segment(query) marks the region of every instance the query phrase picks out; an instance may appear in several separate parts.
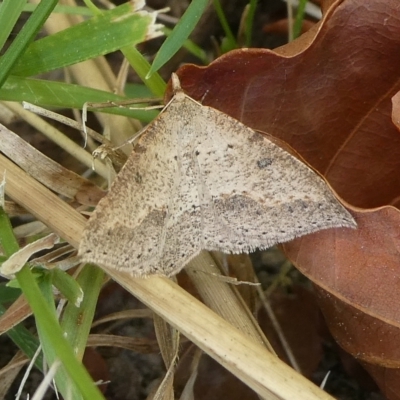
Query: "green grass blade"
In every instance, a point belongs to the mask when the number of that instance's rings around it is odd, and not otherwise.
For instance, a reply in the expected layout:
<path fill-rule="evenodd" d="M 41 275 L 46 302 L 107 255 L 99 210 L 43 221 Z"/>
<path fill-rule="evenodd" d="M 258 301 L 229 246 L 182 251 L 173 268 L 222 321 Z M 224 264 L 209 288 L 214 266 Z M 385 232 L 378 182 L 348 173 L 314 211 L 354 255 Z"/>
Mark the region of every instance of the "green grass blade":
<path fill-rule="evenodd" d="M 177 24 L 170 35 L 165 41 L 158 52 L 154 60 L 150 70 L 147 75 L 147 78 L 160 69 L 168 60 L 172 58 L 183 45 L 183 44 L 195 27 L 206 7 L 208 3 L 208 0 L 193 0 L 188 7 L 186 11 Z"/>
<path fill-rule="evenodd" d="M 21 292 L 19 288 L 15 288 L 7 286 L 5 282 L 4 283 L 0 283 L 0 304 L 8 303 L 13 302 L 20 296 Z M 4 260 L 0 260 L 0 263 L 6 260 L 8 258 L 4 257 Z"/>
<path fill-rule="evenodd" d="M 94 384 L 90 376 L 87 371 L 75 356 L 72 348 L 63 334 L 63 332 L 57 320 L 53 309 L 45 299 L 35 279 L 33 279 L 31 271 L 25 266 L 21 271 L 16 274 L 19 283 L 25 296 L 31 307 L 34 314 L 38 330 L 47 360 L 51 364 L 56 359 L 61 360 L 62 366 L 56 376 L 56 381 L 59 388 L 63 387 L 62 394 L 67 397 L 68 390 L 73 389 L 75 385 L 84 399 L 91 400 L 105 400 L 99 390 Z M 64 381 L 58 381 L 57 376 L 62 376 L 64 372 L 64 369 L 73 382 L 72 387 L 68 380 Z M 71 397 L 77 400 L 81 397 L 75 393 Z"/>
<path fill-rule="evenodd" d="M 75 279 L 70 275 L 66 272 L 58 268 L 56 268 L 48 272 L 51 274 L 52 282 L 53 286 L 57 288 L 60 292 L 64 298 L 73 304 L 78 304 L 82 301 L 83 293 L 82 289 Z"/>
<path fill-rule="evenodd" d="M 137 49 L 133 46 L 128 46 L 121 48 L 121 50 L 125 58 L 127 59 L 131 66 L 145 84 L 156 97 L 160 97 L 163 96 L 166 86 L 166 84 L 159 74 L 155 74 L 147 80 L 146 77 L 150 69 L 150 64 Z M 95 15 L 99 15 L 101 12 L 101 10 L 97 8 L 91 0 L 84 0 L 84 2 L 89 9 L 92 10 Z"/>
<path fill-rule="evenodd" d="M 68 303 L 65 309 L 61 323 L 61 327 L 66 334 L 69 342 L 74 350 L 78 359 L 82 359 L 93 319 L 98 298 L 104 277 L 104 273 L 100 268 L 87 263 L 77 278 L 77 284 L 79 284 L 85 294 L 79 307 L 75 306 L 72 302 Z"/>
<path fill-rule="evenodd" d="M 98 7 L 97 8 L 91 0 L 83 0 L 87 8 L 95 15 L 101 12 Z"/>
<path fill-rule="evenodd" d="M 144 83 L 151 91 L 156 97 L 163 97 L 166 88 L 166 84 L 162 78 L 157 72 L 149 76 L 150 67 L 151 67 L 147 60 L 143 56 L 135 47 L 130 46 L 125 48 L 121 49 L 124 55 L 132 67 Z"/>
<path fill-rule="evenodd" d="M 3 208 L 0 205 L 0 246 L 3 250 L 5 255 L 9 257 L 13 254 L 19 250 L 18 242 L 15 237 L 12 228 L 11 223 L 8 217 Z"/>
<path fill-rule="evenodd" d="M 127 100 L 127 98 L 108 92 L 72 84 L 35 79 L 10 76 L 0 91 L 0 100 L 21 102 L 24 101 L 44 107 L 61 108 L 70 108 L 81 109 L 85 102 L 97 103 L 112 102 L 116 103 L 120 101 Z M 122 115 L 140 120 L 146 123 L 150 122 L 157 116 L 158 112 L 154 110 L 141 110 L 115 107 L 101 108 L 102 112 L 113 114 Z"/>
<path fill-rule="evenodd" d="M 299 3 L 296 16 L 293 27 L 293 37 L 294 39 L 300 36 L 303 22 L 304 18 L 306 5 L 308 0 L 300 0 Z"/>
<path fill-rule="evenodd" d="M 36 351 L 39 345 L 39 342 L 37 338 L 23 326 L 20 324 L 6 332 L 7 334 L 13 341 L 28 357 L 32 358 Z M 4 252 L 9 256 L 19 250 L 18 243 L 14 235 L 10 221 L 7 215 L 2 207 L 0 207 L 0 244 Z M 13 301 L 15 295 L 20 295 L 21 290 L 9 288 L 4 285 L 0 285 L 0 294 L 1 302 Z M 42 357 L 40 357 L 36 360 L 35 365 L 42 370 Z M 6 308 L 0 303 L 0 315 L 3 315 L 6 310 Z"/>
<path fill-rule="evenodd" d="M 20 76 L 31 76 L 74 64 L 115 51 L 123 47 L 135 45 L 162 34 L 162 32 L 156 29 L 160 27 L 154 24 L 156 13 L 138 12 L 133 8 L 132 3 L 126 3 L 118 7 L 95 16 L 88 20 L 57 33 L 39 40 L 31 44 L 24 55 L 20 58 L 13 69 L 12 74 Z"/>
<path fill-rule="evenodd" d="M 219 0 L 213 0 L 213 4 L 220 22 L 225 34 L 224 46 L 224 52 L 226 52 L 237 48 L 238 47 L 237 42 L 231 30 L 229 25 L 222 8 Z"/>
<path fill-rule="evenodd" d="M 252 39 L 253 26 L 256 8 L 257 6 L 257 0 L 250 0 L 249 7 L 246 18 L 245 37 L 245 41 L 246 47 L 251 47 Z"/>
<path fill-rule="evenodd" d="M 205 51 L 199 46 L 189 39 L 186 39 L 183 44 L 182 47 L 183 47 L 190 53 L 199 59 L 205 65 L 209 64 L 210 60 Z M 164 27 L 163 30 L 164 34 L 168 37 L 172 32 L 172 30 L 168 28 Z"/>
<path fill-rule="evenodd" d="M 16 274 L 17 281 L 34 314 L 44 354 L 46 355 L 47 362 L 51 365 L 56 359 L 61 361 L 63 367 L 58 370 L 55 379 L 58 387 L 65 398 L 68 398 L 68 394 L 72 392 L 72 398 L 79 400 L 81 397 L 88 400 L 104 400 L 99 390 L 94 384 L 87 371 L 75 356 L 72 348 L 65 338 L 62 330 L 57 320 L 53 297 L 51 279 L 51 273 L 44 274 L 40 284 L 43 290 L 41 291 L 37 282 L 28 266 L 26 266 Z M 17 241 L 13 233 L 9 219 L 1 206 L 0 208 L 0 238 L 2 247 L 5 253 L 9 256 L 19 249 Z M 21 335 L 26 337 L 26 333 L 21 329 L 16 333 L 20 336 L 16 338 L 15 327 L 10 336 L 14 336 L 14 339 L 22 340 Z M 31 337 L 29 342 L 32 348 L 25 348 L 26 352 L 30 354 L 35 350 L 36 341 L 31 342 Z"/>
<path fill-rule="evenodd" d="M 36 325 L 42 348 L 42 352 L 45 358 L 47 365 L 50 366 L 59 359 L 60 344 L 57 340 L 57 335 L 55 338 L 58 346 L 48 340 L 48 332 L 43 328 L 42 323 L 38 321 L 46 314 L 47 310 L 40 310 L 40 317 L 34 313 Z M 32 281 L 37 282 L 41 297 L 45 301 L 57 324 L 57 313 L 54 300 L 54 296 L 52 286 L 52 276 L 48 271 L 44 271 L 40 279 L 36 279 L 32 273 L 30 274 L 29 278 Z M 54 379 L 58 392 L 65 396 L 71 393 L 70 398 L 78 400 L 82 400 L 82 396 L 80 395 L 80 391 L 68 374 L 66 370 L 62 367 L 57 370 Z M 21 279 L 20 276 L 17 274 L 18 283 Z M 30 304 L 31 300 L 27 299 Z M 24 269 L 28 269 L 27 265 Z"/>
<path fill-rule="evenodd" d="M 15 39 L 5 53 L 0 59 L 0 87 L 4 84 L 11 70 L 14 66 L 21 58 L 21 56 L 32 41 L 56 5 L 59 0 L 42 0 L 36 8 Z"/>
<path fill-rule="evenodd" d="M 0 27 L 1 25 L 0 33 L 0 50 L 4 45 L 20 15 L 23 10 L 27 0 L 4 0 L 0 5 Z"/>

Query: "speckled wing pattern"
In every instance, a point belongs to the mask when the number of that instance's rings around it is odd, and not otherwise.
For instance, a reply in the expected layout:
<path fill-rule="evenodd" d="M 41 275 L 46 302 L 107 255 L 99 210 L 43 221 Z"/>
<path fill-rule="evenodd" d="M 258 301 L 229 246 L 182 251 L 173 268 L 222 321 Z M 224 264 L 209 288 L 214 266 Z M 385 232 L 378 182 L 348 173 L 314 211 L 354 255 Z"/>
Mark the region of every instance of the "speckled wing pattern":
<path fill-rule="evenodd" d="M 174 275 L 202 250 L 219 250 L 226 253 L 250 252 L 256 249 L 264 249 L 299 236 L 323 229 L 337 227 L 356 227 L 353 218 L 339 202 L 323 180 L 305 164 L 260 134 L 227 115 L 212 108 L 204 106 L 177 90 L 175 96 L 155 121 L 148 126 L 125 165 L 113 183 L 108 193 L 99 203 L 88 222 L 80 244 L 79 253 L 84 261 L 127 271 L 136 276 L 147 276 L 153 274 Z"/>

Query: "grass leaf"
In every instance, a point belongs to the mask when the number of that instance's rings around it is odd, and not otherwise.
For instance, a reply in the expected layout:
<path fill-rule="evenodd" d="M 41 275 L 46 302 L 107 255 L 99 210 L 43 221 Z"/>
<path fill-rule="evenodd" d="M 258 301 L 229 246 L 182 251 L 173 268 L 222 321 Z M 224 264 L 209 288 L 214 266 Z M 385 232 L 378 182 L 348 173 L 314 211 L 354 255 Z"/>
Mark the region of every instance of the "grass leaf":
<path fill-rule="evenodd" d="M 21 56 L 32 41 L 56 5 L 59 0 L 42 0 L 36 8 L 15 39 L 5 53 L 0 59 L 0 87 L 3 85 L 14 65 L 21 60 Z"/>
<path fill-rule="evenodd" d="M 126 97 L 120 96 L 109 92 L 67 83 L 11 76 L 0 91 L 0 100 L 12 101 L 16 101 L 20 102 L 24 101 L 44 107 L 69 108 L 81 109 L 85 102 L 96 103 L 112 102 L 116 103 L 123 100 L 127 100 Z M 158 112 L 153 110 L 146 110 L 112 107 L 107 107 L 100 109 L 104 112 L 112 114 L 123 115 L 140 120 L 147 123 L 154 119 Z"/>
<path fill-rule="evenodd" d="M 186 40 L 195 27 L 206 7 L 208 3 L 208 0 L 193 0 L 188 7 L 186 11 L 177 24 L 170 35 L 167 38 L 159 50 L 147 75 L 146 78 L 149 78 L 153 73 L 157 71 L 169 60 L 170 60 L 183 45 Z"/>
<path fill-rule="evenodd" d="M 95 16 L 86 21 L 32 43 L 13 69 L 11 74 L 21 76 L 31 76 L 67 66 L 113 52 L 123 47 L 135 45 L 154 37 L 160 36 L 162 33 L 155 24 L 156 13 L 149 13 L 145 11 L 138 11 L 133 8 L 131 3 L 126 3 L 118 7 Z"/>

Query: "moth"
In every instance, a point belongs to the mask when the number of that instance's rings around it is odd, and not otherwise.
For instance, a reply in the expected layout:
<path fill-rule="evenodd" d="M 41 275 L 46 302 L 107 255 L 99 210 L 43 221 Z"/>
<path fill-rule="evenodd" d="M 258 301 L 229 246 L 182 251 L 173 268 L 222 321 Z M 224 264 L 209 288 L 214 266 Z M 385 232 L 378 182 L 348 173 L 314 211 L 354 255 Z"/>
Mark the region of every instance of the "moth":
<path fill-rule="evenodd" d="M 356 226 L 351 214 L 344 208 L 321 177 L 297 158 L 259 133 L 220 111 L 200 104 L 182 91 L 178 77 L 174 74 L 172 78 L 174 96 L 154 121 L 147 126 L 126 163 L 112 184 L 108 193 L 99 203 L 89 219 L 80 242 L 79 253 L 83 261 L 127 271 L 135 276 L 147 276 L 152 274 L 175 275 L 202 250 L 217 250 L 227 253 L 251 252 L 257 249 L 264 249 L 322 229 Z"/>

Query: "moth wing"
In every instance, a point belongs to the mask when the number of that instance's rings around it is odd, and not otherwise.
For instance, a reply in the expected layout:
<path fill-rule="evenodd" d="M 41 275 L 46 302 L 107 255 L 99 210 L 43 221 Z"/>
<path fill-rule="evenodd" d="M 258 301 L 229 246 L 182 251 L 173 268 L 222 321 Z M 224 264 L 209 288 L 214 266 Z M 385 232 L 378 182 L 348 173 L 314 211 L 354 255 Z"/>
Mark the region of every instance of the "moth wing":
<path fill-rule="evenodd" d="M 174 197 L 179 189 L 180 172 L 179 159 L 179 147 L 177 141 L 176 133 L 180 126 L 179 120 L 171 126 L 170 115 L 167 108 L 146 130 L 126 163 L 112 184 L 108 193 L 99 203 L 90 218 L 84 231 L 79 250 L 82 260 L 119 269 L 126 269 L 134 275 L 165 274 L 163 256 L 165 238 L 167 234 L 165 227 L 167 221 L 173 212 L 174 202 Z"/>
<path fill-rule="evenodd" d="M 204 107 L 201 120 L 207 120 L 207 124 L 202 124 L 202 131 L 196 138 L 196 151 L 200 177 L 204 193 L 208 200 L 207 220 L 206 249 L 237 253 L 267 248 L 278 243 L 289 241 L 296 237 L 323 229 L 337 227 L 356 227 L 355 223 L 351 215 L 338 201 L 323 179 L 302 162 L 263 136 L 236 120 L 212 108 Z"/>
<path fill-rule="evenodd" d="M 258 248 L 262 249 L 320 229 L 343 226 L 356 226 L 351 215 L 342 207 L 323 180 L 307 166 L 260 134 L 215 109 L 203 106 L 182 94 L 178 100 L 174 99 L 158 118 L 149 126 L 105 197 L 100 202 L 90 219 L 84 232 L 79 251 L 84 261 L 96 263 L 119 269 L 125 269 L 138 276 L 158 273 L 168 275 L 176 273 L 202 249 L 230 252 L 248 252 Z"/>

